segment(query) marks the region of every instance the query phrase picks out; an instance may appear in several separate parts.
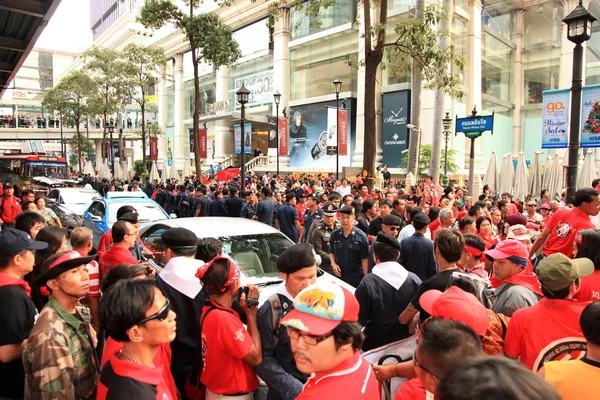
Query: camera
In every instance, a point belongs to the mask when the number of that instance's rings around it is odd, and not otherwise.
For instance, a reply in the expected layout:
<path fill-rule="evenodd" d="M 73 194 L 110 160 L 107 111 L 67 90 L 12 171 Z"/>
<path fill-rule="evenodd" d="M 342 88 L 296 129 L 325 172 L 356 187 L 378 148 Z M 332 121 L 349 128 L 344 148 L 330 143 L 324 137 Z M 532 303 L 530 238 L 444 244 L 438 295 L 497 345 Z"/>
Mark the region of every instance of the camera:
<path fill-rule="evenodd" d="M 249 286 L 243 286 L 238 289 L 238 301 L 242 302 L 241 301 L 241 298 L 242 294 L 246 294 L 246 301 L 249 306 L 258 306 L 259 302 L 259 300 L 257 299 L 248 297 L 249 290 Z"/>

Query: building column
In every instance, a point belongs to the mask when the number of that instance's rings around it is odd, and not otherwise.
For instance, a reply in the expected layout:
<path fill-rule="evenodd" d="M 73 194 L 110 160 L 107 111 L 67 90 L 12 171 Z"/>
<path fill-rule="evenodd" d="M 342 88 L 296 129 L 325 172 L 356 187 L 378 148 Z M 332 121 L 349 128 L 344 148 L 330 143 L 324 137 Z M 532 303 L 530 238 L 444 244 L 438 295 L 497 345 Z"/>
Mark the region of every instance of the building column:
<path fill-rule="evenodd" d="M 513 12 L 515 19 L 514 39 L 513 40 L 516 46 L 514 53 L 514 88 L 513 103 L 516 105 L 513 113 L 513 122 L 512 149 L 513 157 L 517 157 L 522 147 L 521 144 L 521 134 L 523 98 L 523 92 L 524 88 L 523 79 L 523 63 L 522 59 L 524 26 L 524 18 L 527 11 L 523 9 L 518 9 Z"/>
<path fill-rule="evenodd" d="M 214 135 L 215 139 L 215 155 L 213 159 L 213 165 L 221 162 L 230 155 L 235 155 L 235 146 L 233 130 L 230 126 L 229 120 L 220 119 L 215 122 L 215 131 Z M 216 73 L 216 103 L 229 101 L 229 68 L 223 66 L 218 69 Z M 230 106 L 232 110 L 236 108 L 233 102 Z"/>
<path fill-rule="evenodd" d="M 165 151 L 166 147 L 166 131 L 167 109 L 167 102 L 166 79 L 166 68 L 164 65 L 159 68 L 158 96 L 158 112 L 157 121 L 161 130 L 163 133 L 162 138 L 158 139 L 159 150 L 159 154 L 158 158 L 159 160 L 163 159 L 166 155 Z M 138 117 L 138 121 L 139 121 L 141 125 L 141 117 Z"/>
<path fill-rule="evenodd" d="M 96 155 L 95 164 L 95 170 L 99 170 L 101 166 L 103 161 L 102 154 L 102 146 L 103 140 L 101 139 L 96 139 L 95 141 L 94 139 L 95 145 L 95 151 Z"/>
<path fill-rule="evenodd" d="M 364 104 L 365 94 L 365 66 L 360 64 L 365 61 L 364 36 L 365 32 L 364 3 L 359 2 L 357 6 L 357 16 L 359 27 L 357 35 L 358 66 L 357 75 L 357 95 L 355 137 L 355 147 L 351 164 L 354 167 L 362 167 L 364 158 L 364 146 L 365 134 L 364 130 L 365 110 Z"/>
<path fill-rule="evenodd" d="M 467 111 L 467 116 L 470 115 L 474 106 L 477 108 L 478 114 L 482 114 L 482 87 L 481 83 L 482 73 L 482 37 L 481 20 L 482 4 L 481 0 L 469 0 L 468 5 L 468 11 L 470 16 L 470 20 L 468 24 L 467 41 L 467 101 L 466 105 Z M 482 158 L 481 157 L 483 137 L 475 140 L 475 169 L 479 170 L 483 169 Z M 465 169 L 469 169 L 470 147 L 470 139 L 465 141 Z"/>
<path fill-rule="evenodd" d="M 183 54 L 178 54 L 173 58 L 175 59 L 174 78 L 175 78 L 174 85 L 175 100 L 174 103 L 174 128 L 173 161 L 174 162 L 178 161 L 177 164 L 183 166 L 183 161 L 186 156 L 187 133 L 183 124 L 184 114 L 184 99 L 183 72 Z"/>
<path fill-rule="evenodd" d="M 279 116 L 282 117 L 282 112 L 284 108 L 288 107 L 291 93 L 290 76 L 291 67 L 290 52 L 288 44 L 291 39 L 290 22 L 290 8 L 280 8 L 278 17 L 275 21 L 275 26 L 273 36 L 274 49 L 273 50 L 274 61 L 273 70 L 273 86 L 274 94 L 277 90 L 281 95 L 279 107 Z M 281 156 L 279 159 L 279 167 L 289 167 L 290 160 L 289 156 Z M 275 153 L 271 153 L 269 163 L 276 166 L 277 159 Z M 273 101 L 272 108 L 272 115 L 275 115 L 277 108 Z"/>
<path fill-rule="evenodd" d="M 568 28 L 566 24 L 562 23 L 561 51 L 560 64 L 559 88 L 571 88 L 573 65 L 573 58 L 574 44 L 567 39 Z M 578 4 L 578 0 L 562 0 L 563 10 L 563 17 L 565 17 L 573 11 Z"/>

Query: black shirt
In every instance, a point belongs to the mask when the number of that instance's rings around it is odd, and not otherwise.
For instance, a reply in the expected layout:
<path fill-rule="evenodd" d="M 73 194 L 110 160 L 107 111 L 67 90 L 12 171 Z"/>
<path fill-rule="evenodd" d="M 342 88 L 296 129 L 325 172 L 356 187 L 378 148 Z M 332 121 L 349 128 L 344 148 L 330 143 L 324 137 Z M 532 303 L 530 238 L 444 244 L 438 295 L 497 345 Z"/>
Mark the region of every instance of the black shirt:
<path fill-rule="evenodd" d="M 463 272 L 460 268 L 456 267 L 456 268 L 438 273 L 426 281 L 422 283 L 415 297 L 411 300 L 411 304 L 420 312 L 420 320 L 424 321 L 431 316 L 423 310 L 419 303 L 419 300 L 422 294 L 427 291 L 433 289 L 438 290 L 442 292 L 446 291 L 453 279 L 452 275 L 455 272 Z"/>
<path fill-rule="evenodd" d="M 224 203 L 227 210 L 227 216 L 230 217 L 240 217 L 241 215 L 241 210 L 244 203 L 243 199 L 239 197 L 235 196 L 231 197 L 228 197 L 224 199 Z"/>
<path fill-rule="evenodd" d="M 412 272 L 418 276 L 424 282 L 436 274 L 436 267 L 434 257 L 434 248 L 433 241 L 427 238 L 422 233 L 416 232 L 411 236 L 404 238 L 400 243 L 401 248 L 400 253 L 400 264 L 410 272 Z"/>
<path fill-rule="evenodd" d="M 381 217 L 377 217 L 370 222 L 368 230 L 368 235 L 373 236 L 377 236 L 378 233 L 382 231 L 382 219 Z"/>
<path fill-rule="evenodd" d="M 28 338 L 34 324 L 37 312 L 36 307 L 23 288 L 19 286 L 2 286 L 0 289 L 0 327 L 0 346 L 15 344 L 19 344 Z M 10 362 L 6 363 L 0 362 L 0 397 L 16 399 L 24 397 L 24 370 L 21 358 L 20 357 Z"/>

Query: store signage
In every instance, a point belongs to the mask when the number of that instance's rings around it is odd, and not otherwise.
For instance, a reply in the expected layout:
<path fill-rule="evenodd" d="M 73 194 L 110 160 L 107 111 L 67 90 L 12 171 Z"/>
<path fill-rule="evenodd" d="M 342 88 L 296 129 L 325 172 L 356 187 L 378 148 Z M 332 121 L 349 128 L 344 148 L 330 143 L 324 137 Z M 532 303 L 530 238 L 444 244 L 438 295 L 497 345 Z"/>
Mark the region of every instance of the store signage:
<path fill-rule="evenodd" d="M 158 159 L 158 138 L 155 136 L 151 136 L 150 139 L 150 157 L 151 161 L 157 161 Z"/>
<path fill-rule="evenodd" d="M 392 92 L 383 94 L 383 111 L 382 140 L 383 164 L 390 166 L 392 168 L 397 168 L 401 166 L 403 155 L 402 151 L 408 149 L 409 139 L 409 135 L 407 125 L 409 121 L 410 111 L 410 90 Z"/>
<path fill-rule="evenodd" d="M 275 117 L 268 117 L 268 149 L 269 147 L 268 155 L 276 155 L 277 149 L 278 148 L 277 141 L 277 132 L 276 128 L 277 118 Z"/>
<path fill-rule="evenodd" d="M 223 101 L 219 101 L 214 103 L 208 103 L 206 104 L 207 114 L 212 115 L 214 115 L 224 113 L 230 110 L 230 103 L 227 99 Z"/>
<path fill-rule="evenodd" d="M 248 124 L 244 124 L 244 154 L 251 154 L 252 146 L 252 124 L 246 123 Z M 236 124 L 238 125 L 234 125 L 235 147 L 236 155 L 242 154 L 241 153 L 242 140 L 241 135 L 241 124 Z"/>
<path fill-rule="evenodd" d="M 542 148 L 568 148 L 568 133 L 567 133 L 569 113 L 570 89 L 562 89 L 560 90 L 551 90 L 543 92 L 543 115 Z"/>
<path fill-rule="evenodd" d="M 461 118 L 456 119 L 456 133 L 460 132 L 464 133 L 467 138 L 479 137 L 485 131 L 493 131 L 493 115 L 490 116 L 481 116 Z"/>
<path fill-rule="evenodd" d="M 207 158 L 207 130 L 205 129 L 199 129 L 199 154 L 200 158 Z"/>
<path fill-rule="evenodd" d="M 289 156 L 289 138 L 288 119 L 286 118 L 280 117 L 278 122 L 279 126 L 279 144 L 280 156 Z"/>
<path fill-rule="evenodd" d="M 235 79 L 234 84 L 234 91 L 236 92 L 244 85 L 251 93 L 246 107 L 265 104 L 271 104 L 273 101 L 273 91 L 272 87 L 273 77 L 273 70 L 271 70 L 245 76 Z M 242 106 L 236 101 L 235 109 L 238 109 Z"/>
<path fill-rule="evenodd" d="M 345 109 L 339 109 L 338 112 L 338 116 L 339 126 L 338 130 L 339 140 L 339 155 L 343 156 L 348 155 L 348 111 Z"/>
<path fill-rule="evenodd" d="M 582 110 L 580 130 L 581 129 L 580 147 L 586 148 L 595 147 L 600 147 L 600 85 L 584 86 L 582 93 Z"/>

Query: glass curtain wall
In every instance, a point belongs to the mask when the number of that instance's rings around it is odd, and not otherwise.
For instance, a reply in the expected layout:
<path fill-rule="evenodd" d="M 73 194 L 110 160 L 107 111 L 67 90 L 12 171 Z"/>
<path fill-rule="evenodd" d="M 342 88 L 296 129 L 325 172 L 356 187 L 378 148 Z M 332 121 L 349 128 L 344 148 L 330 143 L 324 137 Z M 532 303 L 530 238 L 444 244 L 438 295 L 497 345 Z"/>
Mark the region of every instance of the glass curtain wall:
<path fill-rule="evenodd" d="M 216 74 L 213 70 L 213 72 L 200 77 L 200 93 L 201 101 L 200 116 L 205 116 L 211 114 L 211 111 L 216 100 Z M 185 82 L 184 83 L 184 119 L 189 119 L 193 118 L 193 115 L 195 103 L 195 97 L 194 80 L 190 80 Z"/>
<path fill-rule="evenodd" d="M 593 33 L 591 39 L 586 44 L 587 48 L 586 57 L 586 77 L 585 84 L 587 85 L 600 84 L 600 23 L 597 22 L 593 24 Z M 591 14 L 597 17 L 600 17 L 600 0 L 591 0 L 590 4 L 588 8 Z"/>
<path fill-rule="evenodd" d="M 338 0 L 336 4 L 326 8 L 322 8 L 317 19 L 312 19 L 303 12 L 295 7 L 291 7 L 290 14 L 291 39 L 294 40 L 339 26 L 350 22 L 354 22 L 356 18 L 356 1 L 352 0 Z"/>

